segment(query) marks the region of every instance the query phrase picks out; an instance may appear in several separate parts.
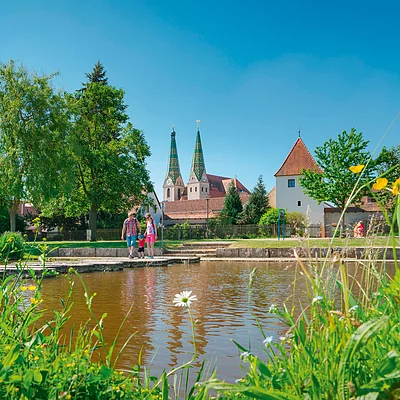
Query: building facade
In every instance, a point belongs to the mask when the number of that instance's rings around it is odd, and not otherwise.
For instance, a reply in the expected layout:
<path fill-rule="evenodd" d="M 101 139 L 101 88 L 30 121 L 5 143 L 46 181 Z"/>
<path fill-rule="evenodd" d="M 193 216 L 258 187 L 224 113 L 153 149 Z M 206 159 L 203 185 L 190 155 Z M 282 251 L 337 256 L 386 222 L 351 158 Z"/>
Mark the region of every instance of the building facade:
<path fill-rule="evenodd" d="M 305 194 L 301 185 L 302 169 L 310 169 L 322 173 L 322 170 L 318 167 L 303 141 L 299 136 L 283 163 L 275 175 L 276 181 L 276 207 L 284 209 L 289 212 L 299 212 L 306 215 L 309 224 L 322 224 L 324 221 L 324 212 L 325 202 L 319 203 Z"/>
<path fill-rule="evenodd" d="M 170 224 L 181 223 L 188 221 L 193 224 L 204 223 L 210 218 L 216 218 L 221 211 L 223 207 L 225 197 L 230 185 L 233 184 L 239 193 L 243 204 L 247 201 L 250 195 L 250 191 L 235 178 L 226 177 L 217 175 L 208 174 L 206 170 L 201 139 L 200 130 L 197 130 L 195 145 L 189 177 L 186 187 L 185 185 L 180 170 L 176 139 L 176 133 L 173 127 L 171 134 L 171 144 L 166 177 L 163 186 L 163 196 L 165 223 L 166 225 Z"/>

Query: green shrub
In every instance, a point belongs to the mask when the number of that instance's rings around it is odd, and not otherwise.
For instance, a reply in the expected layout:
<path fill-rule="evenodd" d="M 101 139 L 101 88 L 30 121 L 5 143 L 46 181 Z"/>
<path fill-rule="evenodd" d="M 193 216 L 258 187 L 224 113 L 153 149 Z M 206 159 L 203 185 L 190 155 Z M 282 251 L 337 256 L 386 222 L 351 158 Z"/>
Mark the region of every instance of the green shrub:
<path fill-rule="evenodd" d="M 18 260 L 22 258 L 24 253 L 24 247 L 25 243 L 23 238 L 20 233 L 14 232 L 6 232 L 0 236 L 0 259 L 4 260 L 7 259 L 14 260 Z"/>

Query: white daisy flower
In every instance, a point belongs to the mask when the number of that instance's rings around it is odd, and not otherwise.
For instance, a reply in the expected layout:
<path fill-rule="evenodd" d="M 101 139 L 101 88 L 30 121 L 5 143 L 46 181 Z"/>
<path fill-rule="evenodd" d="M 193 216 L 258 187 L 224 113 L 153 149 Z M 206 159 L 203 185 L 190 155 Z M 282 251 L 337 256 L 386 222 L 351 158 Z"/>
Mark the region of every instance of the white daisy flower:
<path fill-rule="evenodd" d="M 191 303 L 192 301 L 196 301 L 197 299 L 195 295 L 191 296 L 192 291 L 183 291 L 178 294 L 176 294 L 174 300 L 173 298 L 173 303 L 175 303 L 175 306 L 181 307 L 189 307 L 190 309 Z"/>

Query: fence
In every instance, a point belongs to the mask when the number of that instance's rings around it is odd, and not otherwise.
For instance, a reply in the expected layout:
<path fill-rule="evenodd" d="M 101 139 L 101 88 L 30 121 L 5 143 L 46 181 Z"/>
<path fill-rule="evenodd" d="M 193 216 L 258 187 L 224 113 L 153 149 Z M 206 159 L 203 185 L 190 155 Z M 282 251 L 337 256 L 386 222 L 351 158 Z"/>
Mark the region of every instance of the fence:
<path fill-rule="evenodd" d="M 164 227 L 164 240 L 217 239 L 244 238 L 271 237 L 277 237 L 277 225 L 265 225 L 261 227 L 257 225 L 216 225 L 207 227 L 207 224 L 191 225 L 177 225 Z M 41 232 L 41 238 L 45 237 L 50 241 L 81 241 L 90 240 L 90 235 L 87 230 L 78 230 L 74 231 L 50 232 Z M 289 226 L 285 226 L 285 237 L 290 237 L 293 235 L 306 235 L 312 237 L 321 237 L 321 230 L 320 225 L 311 225 L 307 228 L 303 227 L 294 229 Z M 121 236 L 121 229 L 97 229 L 97 240 L 120 240 Z M 162 235 L 161 227 L 158 227 L 158 236 L 160 240 Z"/>

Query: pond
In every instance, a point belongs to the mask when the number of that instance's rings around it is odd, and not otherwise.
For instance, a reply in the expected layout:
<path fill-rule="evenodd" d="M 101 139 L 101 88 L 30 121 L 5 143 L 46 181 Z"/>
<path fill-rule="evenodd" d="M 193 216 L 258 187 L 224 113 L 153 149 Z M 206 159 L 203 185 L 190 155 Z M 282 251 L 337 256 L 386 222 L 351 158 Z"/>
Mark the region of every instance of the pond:
<path fill-rule="evenodd" d="M 82 275 L 90 293 L 97 292 L 93 302 L 93 309 L 99 319 L 104 312 L 108 314 L 104 322 L 107 341 L 111 343 L 117 332 L 122 321 L 132 307 L 120 335 L 119 346 L 123 344 L 131 334 L 136 333 L 125 349 L 118 366 L 127 369 L 138 362 L 138 354 L 142 353 L 143 364 L 150 368 L 153 375 L 160 376 L 164 369 L 168 370 L 189 360 L 193 349 L 191 341 L 191 327 L 187 309 L 174 306 L 172 302 L 175 294 L 183 290 L 190 290 L 199 300 L 192 303 L 191 311 L 196 322 L 196 339 L 199 358 L 198 366 L 203 359 L 217 368 L 217 377 L 232 382 L 244 374 L 240 367 L 239 352 L 232 339 L 247 348 L 250 340 L 252 353 L 261 354 L 263 350 L 263 337 L 255 320 L 256 316 L 266 335 L 277 339 L 285 333 L 287 328 L 268 310 L 271 304 L 281 305 L 289 299 L 289 304 L 307 301 L 304 279 L 297 279 L 293 286 L 294 278 L 299 276 L 293 263 L 202 262 L 198 264 L 186 265 L 178 264 L 166 267 L 150 267 L 124 270 L 119 272 L 92 273 Z M 61 309 L 60 298 L 66 298 L 68 291 L 68 280 L 62 276 L 44 281 L 42 296 L 47 309 Z M 81 286 L 75 278 L 73 298 L 74 304 L 66 330 L 73 324 L 77 327 L 89 318 Z M 251 312 L 248 306 L 248 288 L 249 276 L 254 267 L 257 267 L 251 298 Z"/>

